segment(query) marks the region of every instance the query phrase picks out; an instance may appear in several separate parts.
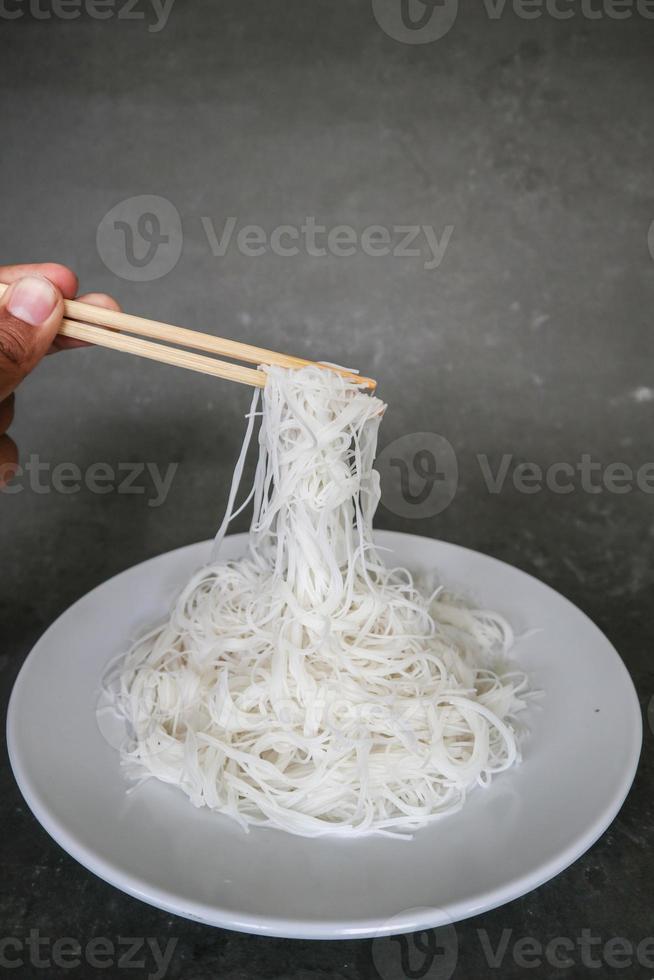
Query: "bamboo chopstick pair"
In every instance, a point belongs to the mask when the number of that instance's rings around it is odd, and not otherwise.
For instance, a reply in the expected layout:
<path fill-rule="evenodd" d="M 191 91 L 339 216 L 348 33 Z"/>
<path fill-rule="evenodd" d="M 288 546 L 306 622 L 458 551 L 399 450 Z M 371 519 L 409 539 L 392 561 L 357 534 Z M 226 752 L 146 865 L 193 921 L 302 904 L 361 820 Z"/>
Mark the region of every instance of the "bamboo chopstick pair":
<path fill-rule="evenodd" d="M 225 356 L 253 364 L 274 364 L 289 368 L 299 368 L 310 365 L 333 371 L 372 390 L 377 386 L 375 381 L 343 369 L 280 353 L 235 341 L 72 300 L 64 300 L 65 315 L 60 334 L 97 345 L 249 385 L 264 387 L 266 382 L 265 372 L 192 352 L 196 350 Z M 8 287 L 0 282 L 0 298 Z M 164 343 L 142 339 L 144 336 Z M 180 347 L 193 348 L 190 352 Z"/>

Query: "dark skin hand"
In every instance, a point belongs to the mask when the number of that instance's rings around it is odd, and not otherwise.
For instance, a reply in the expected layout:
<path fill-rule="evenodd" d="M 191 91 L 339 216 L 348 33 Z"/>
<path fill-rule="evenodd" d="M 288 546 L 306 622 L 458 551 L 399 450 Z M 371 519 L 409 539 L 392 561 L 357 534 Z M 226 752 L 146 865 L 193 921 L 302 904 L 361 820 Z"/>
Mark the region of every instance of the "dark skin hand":
<path fill-rule="evenodd" d="M 9 288 L 0 299 L 0 486 L 5 485 L 11 478 L 18 460 L 18 448 L 7 433 L 14 416 L 15 390 L 43 357 L 61 350 L 85 345 L 75 340 L 57 336 L 63 316 L 63 300 L 76 298 L 78 282 L 76 275 L 65 266 L 53 263 L 0 266 L 0 283 L 9 284 Z M 105 308 L 119 310 L 119 305 L 109 296 L 97 292 L 77 297 L 81 301 Z"/>

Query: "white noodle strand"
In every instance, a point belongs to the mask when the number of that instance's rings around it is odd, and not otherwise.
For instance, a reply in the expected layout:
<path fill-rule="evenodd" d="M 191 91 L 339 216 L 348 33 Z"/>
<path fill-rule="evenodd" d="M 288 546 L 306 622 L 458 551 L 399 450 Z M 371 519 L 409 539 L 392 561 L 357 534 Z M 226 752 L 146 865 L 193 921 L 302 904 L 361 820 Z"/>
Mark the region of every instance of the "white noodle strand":
<path fill-rule="evenodd" d="M 515 719 L 525 704 L 527 679 L 505 661 L 514 637 L 509 623 L 493 612 L 472 609 L 440 587 L 423 594 L 407 570 L 386 568 L 372 539 L 372 521 L 379 499 L 379 476 L 372 466 L 384 404 L 333 372 L 309 367 L 296 372 L 270 366 L 264 394 L 248 558 L 219 563 L 216 552 L 232 516 L 257 408 L 256 394 L 248 416 L 248 425 L 211 563 L 197 572 L 179 596 L 167 621 L 140 639 L 112 672 L 107 686 L 130 734 L 121 761 L 132 778 L 152 776 L 183 789 L 193 804 L 228 814 L 243 826 L 267 825 L 305 836 L 381 833 L 403 835 L 461 807 L 472 787 L 485 785 L 519 760 Z"/>

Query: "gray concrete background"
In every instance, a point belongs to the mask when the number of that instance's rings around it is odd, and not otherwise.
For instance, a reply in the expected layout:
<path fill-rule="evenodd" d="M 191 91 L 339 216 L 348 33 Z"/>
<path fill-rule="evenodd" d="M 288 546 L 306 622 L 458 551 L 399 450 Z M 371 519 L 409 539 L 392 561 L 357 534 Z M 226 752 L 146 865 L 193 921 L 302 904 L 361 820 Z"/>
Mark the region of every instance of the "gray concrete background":
<path fill-rule="evenodd" d="M 142 1 L 145 20 L 0 18 L 2 262 L 60 260 L 78 271 L 82 289 L 112 292 L 127 310 L 295 353 L 347 362 L 376 377 L 389 407 L 380 445 L 419 431 L 441 433 L 458 458 L 459 488 L 449 508 L 418 520 L 398 515 L 393 486 L 377 524 L 456 541 L 515 563 L 559 589 L 595 619 L 620 649 L 646 707 L 654 690 L 651 617 L 653 498 L 640 490 L 609 492 L 519 493 L 509 481 L 499 494 L 488 493 L 476 454 L 486 454 L 495 470 L 506 453 L 516 462 L 623 462 L 635 469 L 652 460 L 654 263 L 647 236 L 654 217 L 652 80 L 654 22 L 635 12 L 630 18 L 523 19 L 509 9 L 493 20 L 482 4 L 464 4 L 449 34 L 429 44 L 402 44 L 379 28 L 369 3 L 252 2 L 245 4 L 177 1 L 163 30 L 150 32 L 154 16 Z M 147 494 L 37 493 L 30 489 L 0 499 L 2 690 L 4 699 L 31 644 L 51 620 L 88 589 L 139 560 L 212 534 L 221 515 L 250 395 L 245 388 L 96 349 L 51 357 L 21 388 L 13 434 L 26 461 L 32 453 L 48 464 L 180 464 L 164 505 L 149 507 Z M 3 874 L 0 935 L 24 936 L 32 927 L 52 936 L 149 935 L 180 940 L 168 977 L 201 980 L 206 977 L 376 977 L 369 943 L 276 942 L 215 931 L 152 910 L 95 879 L 58 849 L 30 816 L 5 766 L 2 776 Z M 496 945 L 504 928 L 542 941 L 591 929 L 605 941 L 621 934 L 636 943 L 652 933 L 652 733 L 648 725 L 637 784 L 615 825 L 582 860 L 532 895 L 457 927 L 461 952 L 456 977 L 491 975 L 477 931 L 485 928 Z M 429 271 L 420 257 L 242 255 L 233 245 L 223 257 L 212 255 L 201 219 L 211 219 L 218 233 L 229 215 L 269 231 L 312 215 L 324 226 L 412 225 L 455 226 L 442 263 Z M 131 282 L 115 271 L 131 269 L 114 236 L 108 268 L 96 248 L 96 231 L 106 213 L 124 199 L 146 194 L 165 197 L 181 216 L 183 248 L 175 268 L 155 281 Z M 536 977 L 598 975 L 578 960 L 573 968 L 530 970 Z M 525 972 L 507 956 L 500 973 L 508 980 Z M 650 977 L 654 971 L 634 964 L 629 977 Z"/>

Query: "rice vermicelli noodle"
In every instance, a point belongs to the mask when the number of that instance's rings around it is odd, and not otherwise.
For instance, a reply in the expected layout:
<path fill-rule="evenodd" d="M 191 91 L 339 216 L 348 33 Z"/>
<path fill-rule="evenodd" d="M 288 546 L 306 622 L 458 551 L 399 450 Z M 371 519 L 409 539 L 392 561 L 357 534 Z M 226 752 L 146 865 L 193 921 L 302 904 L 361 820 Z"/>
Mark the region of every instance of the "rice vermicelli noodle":
<path fill-rule="evenodd" d="M 176 600 L 168 619 L 139 639 L 108 676 L 107 689 L 129 732 L 121 749 L 122 764 L 132 778 L 153 777 L 181 788 L 193 803 L 229 815 L 243 826 L 269 825 L 300 835 L 405 834 L 462 807 L 468 792 L 519 761 L 516 717 L 525 706 L 527 679 L 506 660 L 514 638 L 509 624 L 498 614 L 473 607 L 447 591 L 417 582 L 406 569 L 387 568 L 373 541 L 372 522 L 381 491 L 373 465 L 384 404 L 334 372 L 311 367 L 295 371 L 268 366 L 259 438 L 259 457 L 252 491 L 253 511 L 247 556 L 222 562 L 216 552 L 231 517 L 257 410 L 256 396 L 213 560 L 195 574 Z"/>

